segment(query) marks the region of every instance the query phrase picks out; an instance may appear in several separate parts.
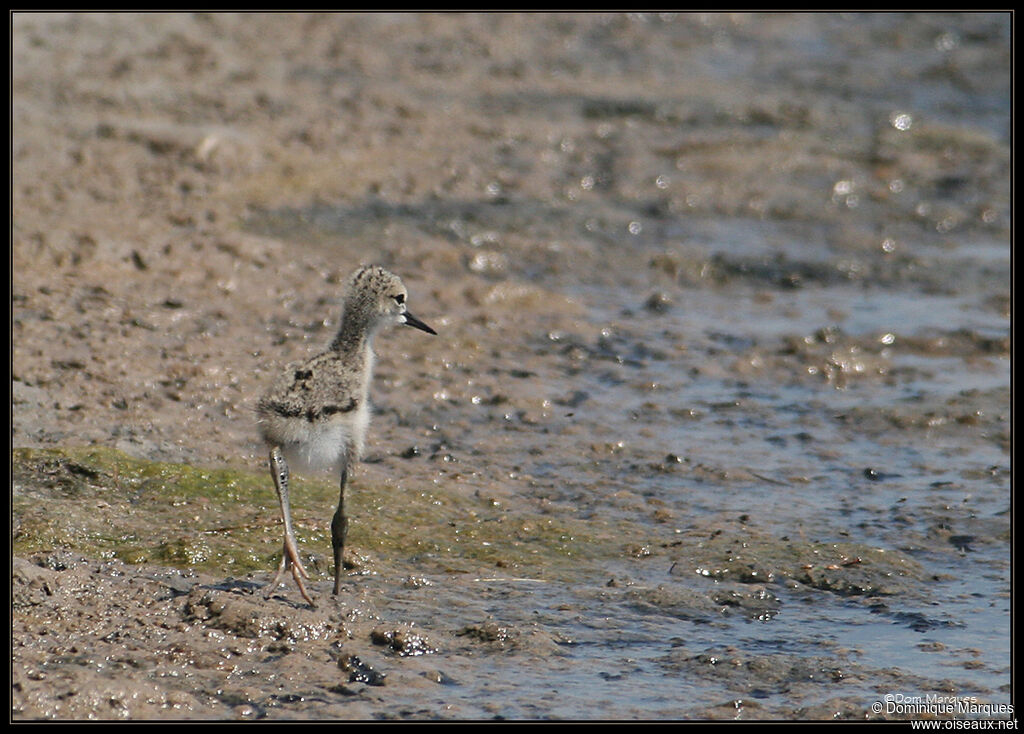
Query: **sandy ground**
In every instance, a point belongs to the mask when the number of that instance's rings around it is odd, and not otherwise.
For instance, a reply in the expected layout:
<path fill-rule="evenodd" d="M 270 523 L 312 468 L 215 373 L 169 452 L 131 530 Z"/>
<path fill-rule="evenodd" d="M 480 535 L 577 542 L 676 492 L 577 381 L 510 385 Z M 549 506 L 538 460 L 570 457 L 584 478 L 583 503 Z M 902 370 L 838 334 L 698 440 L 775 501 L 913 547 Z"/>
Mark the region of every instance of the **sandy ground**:
<path fill-rule="evenodd" d="M 296 189 L 337 205 L 379 189 L 382 196 L 426 196 L 445 169 L 458 169 L 457 186 L 481 190 L 486 175 L 452 135 L 451 120 L 405 110 L 418 123 L 396 125 L 396 111 L 414 104 L 387 82 L 353 71 L 384 62 L 366 38 L 363 23 L 388 23 L 345 16 L 330 19 L 246 16 L 17 16 L 14 21 L 13 364 L 16 444 L 114 442 L 136 454 L 212 462 L 235 461 L 252 443 L 245 408 L 267 380 L 264 350 L 310 333 L 314 348 L 330 328 L 312 319 L 334 323 L 341 281 L 360 260 L 400 261 L 421 314 L 456 313 L 465 303 L 458 291 L 440 297 L 444 270 L 452 264 L 426 244 L 381 239 L 374 252 L 315 251 L 293 261 L 286 241 L 247 235 L 237 225 L 248 209 L 285 205 Z M 398 150 L 432 161 L 414 180 L 392 181 L 404 169 L 391 165 Z"/>
<path fill-rule="evenodd" d="M 444 405 L 493 401 L 528 429 L 572 410 L 585 394 L 545 394 L 528 340 L 549 338 L 559 348 L 560 375 L 617 344 L 589 320 L 579 300 L 520 276 L 531 269 L 558 273 L 585 262 L 594 284 L 614 278 L 623 261 L 597 259 L 568 236 L 545 238 L 544 227 L 518 235 L 513 221 L 500 236 L 462 231 L 477 202 L 579 200 L 612 190 L 619 201 L 641 202 L 658 188 L 651 159 L 685 149 L 694 183 L 651 204 L 670 212 L 708 201 L 707 215 L 760 212 L 797 220 L 818 203 L 792 195 L 801 177 L 846 175 L 824 143 L 809 166 L 794 135 L 827 127 L 831 109 L 709 85 L 714 70 L 634 67 L 634 59 L 668 57 L 697 37 L 706 40 L 742 18 L 687 19 L 688 33 L 652 33 L 626 16 L 88 15 L 17 13 L 12 23 L 12 442 L 15 447 L 103 445 L 143 459 L 255 469 L 265 461 L 253 425 L 252 404 L 280 365 L 322 348 L 337 325 L 340 284 L 359 262 L 377 262 L 399 271 L 410 291 L 410 309 L 445 336 L 432 342 L 410 329 L 390 336 L 379 357 L 376 387 L 386 419 L 375 423 L 371 450 L 386 460 L 363 467 L 361 476 L 401 483 L 422 467 L 393 458 L 424 444 L 441 415 L 454 435 L 471 436 L 475 425 Z M 433 645 L 468 654 L 517 644 L 535 658 L 555 655 L 560 641 L 536 630 L 487 627 L 485 614 L 424 641 L 414 630 L 377 621 L 372 588 L 339 606 L 310 611 L 281 601 L 261 606 L 241 582 L 81 557 L 67 550 L 13 560 L 13 718 L 355 718 L 465 715 L 463 711 L 390 706 L 387 690 L 431 690 L 473 669 L 445 668 L 419 652 Z M 660 96 L 694 100 L 675 113 L 697 121 L 715 105 L 790 132 L 762 148 L 754 130 L 739 129 L 761 158 L 730 151 L 712 118 L 693 136 L 658 147 L 632 136 L 629 115 L 657 121 Z M 520 445 L 511 431 L 497 438 L 486 490 L 501 499 L 516 491 Z M 909 153 L 898 161 L 911 179 L 931 186 L 959 162 Z M 345 238 L 323 240 L 318 227 L 274 218 L 285 207 L 339 217 Z M 839 225 L 833 239 L 857 254 L 877 249 L 876 235 Z M 674 284 L 703 276 L 702 265 L 677 258 L 660 265 Z M 595 464 L 621 449 L 614 437 L 579 437 Z M 670 294 L 637 290 L 637 310 L 655 314 L 672 306 Z M 852 703 L 826 704 L 790 717 L 864 716 Z M 999 181 L 1001 153 L 989 141 L 957 138 L 993 166 Z M 767 164 L 793 173 L 768 190 L 755 174 Z M 753 22 L 767 38 L 784 23 L 813 21 L 770 17 Z M 333 698 L 328 702 L 288 683 L 291 673 Z M 965 87 L 975 83 L 984 65 L 965 56 Z M 374 677 L 386 652 L 392 679 L 382 688 Z M 532 333 L 519 347 L 506 338 L 526 324 Z M 537 116 L 516 115 L 522 100 L 536 101 Z M 1001 343 L 977 349 L 983 357 L 1008 351 Z M 888 194 L 880 187 L 865 205 L 884 205 Z M 793 370 L 787 356 L 765 369 Z M 565 99 L 581 114 L 563 120 Z M 465 468 L 467 493 L 474 490 L 474 471 Z M 992 194 L 996 220 L 1007 204 Z M 992 309 L 1009 308 L 1000 290 Z M 718 369 L 713 352 L 700 367 Z M 728 706 L 707 716 L 733 716 Z"/>
<path fill-rule="evenodd" d="M 383 224 L 361 238 L 296 251 L 288 239 L 243 232 L 239 222 L 286 205 L 342 207 L 372 199 L 392 208 L 410 201 L 491 199 L 512 184 L 543 198 L 561 187 L 557 167 L 525 167 L 559 144 L 556 121 L 543 121 L 528 133 L 504 125 L 500 116 L 469 106 L 488 86 L 562 87 L 562 81 L 522 59 L 557 53 L 568 29 L 559 19 L 436 16 L 18 15 L 13 20 L 12 434 L 14 446 L 106 445 L 142 458 L 254 468 L 265 461 L 252 424 L 252 403 L 279 365 L 323 347 L 337 323 L 337 301 L 344 278 L 360 262 L 380 262 L 404 275 L 413 311 L 448 336 L 440 348 L 400 333 L 380 355 L 377 383 L 384 395 L 399 386 L 410 405 L 429 401 L 442 384 L 455 395 L 468 394 L 472 380 L 439 380 L 444 373 L 469 374 L 495 333 L 515 322 L 514 310 L 488 308 L 496 302 L 551 312 L 536 319 L 540 329 L 573 323 L 580 310 L 567 299 L 523 284 L 507 287 L 487 276 L 502 273 L 501 259 L 470 258 L 448 235 L 411 239 L 402 228 Z M 52 562 L 15 560 L 15 718 L 252 717 L 256 709 L 190 693 L 196 686 L 172 681 L 182 666 L 215 671 L 206 691 L 231 673 L 216 657 L 243 653 L 253 630 L 229 631 L 236 653 L 225 653 L 222 636 L 181 604 L 174 590 L 146 580 L 152 571 L 118 570 L 101 561 Z M 166 661 L 169 684 L 137 683 L 108 666 L 162 666 Z M 307 619 L 320 641 L 344 633 L 338 610 Z M 288 715 L 368 717 L 380 703 Z M 407 449 L 416 435 L 392 440 L 383 426 L 373 440 L 379 452 Z M 541 398 L 506 387 L 523 412 L 541 413 Z M 321 644 L 321 663 L 347 685 L 350 676 Z M 118 630 L 137 626 L 142 636 L 126 648 Z M 462 98 L 453 90 L 474 84 L 476 94 Z M 64 665 L 67 656 L 82 655 L 81 665 Z M 595 17 L 586 21 L 599 32 L 605 20 Z M 45 639 L 74 641 L 47 646 Z M 60 675 L 45 672 L 56 661 Z"/>

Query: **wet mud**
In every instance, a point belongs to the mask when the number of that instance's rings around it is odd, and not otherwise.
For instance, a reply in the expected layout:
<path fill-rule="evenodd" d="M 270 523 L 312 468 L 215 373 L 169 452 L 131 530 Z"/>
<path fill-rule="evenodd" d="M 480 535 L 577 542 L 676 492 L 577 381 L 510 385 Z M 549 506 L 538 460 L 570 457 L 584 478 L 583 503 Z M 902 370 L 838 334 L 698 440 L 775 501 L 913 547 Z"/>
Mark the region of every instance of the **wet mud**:
<path fill-rule="evenodd" d="M 14 14 L 12 25 L 12 715 L 13 719 L 907 719 L 910 714 L 875 707 L 887 695 L 973 697 L 997 713 L 1010 697 L 1010 17 L 1004 14 L 852 15 L 436 15 Z M 254 400 L 281 366 L 321 350 L 335 332 L 343 279 L 361 262 L 383 263 L 405 280 L 412 310 L 440 332 L 429 341 L 402 332 L 380 335 L 368 454 L 353 478 L 344 593 L 332 598 L 329 528 L 336 478 L 297 477 L 291 502 L 315 609 L 288 584 L 264 598 L 281 550 L 276 500 L 255 426 Z"/>

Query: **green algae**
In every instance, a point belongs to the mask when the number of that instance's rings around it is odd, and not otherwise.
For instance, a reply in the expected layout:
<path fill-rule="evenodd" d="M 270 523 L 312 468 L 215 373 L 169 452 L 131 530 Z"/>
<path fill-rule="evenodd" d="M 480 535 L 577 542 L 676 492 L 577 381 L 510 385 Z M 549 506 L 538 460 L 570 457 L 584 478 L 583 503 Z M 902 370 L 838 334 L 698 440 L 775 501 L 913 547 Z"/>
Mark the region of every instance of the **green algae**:
<path fill-rule="evenodd" d="M 740 522 L 713 522 L 670 539 L 656 537 L 649 527 L 627 520 L 581 520 L 570 515 L 531 511 L 527 502 L 514 509 L 435 483 L 428 489 L 402 489 L 356 480 L 346 500 L 350 513 L 349 552 L 358 572 L 428 572 L 511 576 L 550 580 L 604 576 L 609 563 L 649 563 L 644 558 L 666 555 L 672 560 L 670 573 L 677 577 L 689 572 L 723 582 L 770 583 L 787 579 L 816 590 L 849 595 L 899 593 L 923 580 L 922 566 L 901 553 L 854 543 L 793 541 Z M 210 469 L 135 458 L 110 448 L 92 448 L 14 449 L 12 456 L 13 552 L 20 556 L 64 547 L 91 557 L 114 558 L 133 564 L 150 563 L 222 575 L 240 576 L 274 571 L 280 558 L 281 534 L 277 497 L 265 471 Z M 329 524 L 338 490 L 332 481 L 294 477 L 292 499 L 297 539 L 313 576 L 327 579 L 331 573 Z"/>
<path fill-rule="evenodd" d="M 12 513 L 14 521 L 13 549 L 16 554 L 66 547 L 87 555 L 118 559 L 132 563 L 156 563 L 199 570 L 231 568 L 234 574 L 258 569 L 266 554 L 258 537 L 275 518 L 266 510 L 272 506 L 273 494 L 260 486 L 256 476 L 228 470 L 204 470 L 185 465 L 140 460 L 109 448 L 14 449 L 12 456 Z"/>
<path fill-rule="evenodd" d="M 281 534 L 277 497 L 265 472 L 199 468 L 184 464 L 145 461 L 108 448 L 14 449 L 12 456 L 13 553 L 23 555 L 59 548 L 71 549 L 88 556 L 117 559 L 134 564 L 148 563 L 235 576 L 275 570 L 280 555 Z M 379 564 L 397 563 L 452 573 L 492 573 L 496 567 L 523 576 L 562 576 L 578 571 L 579 559 L 619 557 L 624 529 L 603 524 L 500 509 L 485 500 L 435 488 L 425 491 L 402 491 L 357 481 L 348 496 L 350 517 L 349 548 L 358 557 L 369 551 Z M 309 555 L 311 573 L 331 573 L 329 524 L 338 493 L 334 482 L 294 477 L 292 508 L 300 550 Z"/>

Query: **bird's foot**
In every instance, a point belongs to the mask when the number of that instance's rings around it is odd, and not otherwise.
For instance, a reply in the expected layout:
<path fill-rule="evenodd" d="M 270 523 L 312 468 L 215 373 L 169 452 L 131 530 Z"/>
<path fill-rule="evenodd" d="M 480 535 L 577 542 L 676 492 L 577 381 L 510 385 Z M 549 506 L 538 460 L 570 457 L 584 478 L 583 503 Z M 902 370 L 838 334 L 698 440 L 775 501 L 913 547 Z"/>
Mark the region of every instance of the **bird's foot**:
<path fill-rule="evenodd" d="M 290 570 L 302 597 L 312 608 L 316 607 L 305 586 L 303 579 L 309 579 L 309 575 L 302 564 L 294 541 L 290 542 L 286 537 L 280 564 L 277 573 L 268 588 L 264 598 L 269 598 L 279 586 L 285 572 Z"/>

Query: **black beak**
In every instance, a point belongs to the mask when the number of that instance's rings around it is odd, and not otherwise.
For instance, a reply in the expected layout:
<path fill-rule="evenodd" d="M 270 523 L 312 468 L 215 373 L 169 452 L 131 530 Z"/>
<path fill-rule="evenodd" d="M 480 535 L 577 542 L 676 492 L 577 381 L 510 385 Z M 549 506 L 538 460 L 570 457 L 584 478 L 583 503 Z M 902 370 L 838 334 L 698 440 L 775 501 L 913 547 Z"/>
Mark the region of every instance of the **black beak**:
<path fill-rule="evenodd" d="M 405 320 L 404 324 L 421 330 L 436 336 L 437 332 L 426 324 L 416 318 L 410 313 L 406 311 L 404 314 Z"/>

